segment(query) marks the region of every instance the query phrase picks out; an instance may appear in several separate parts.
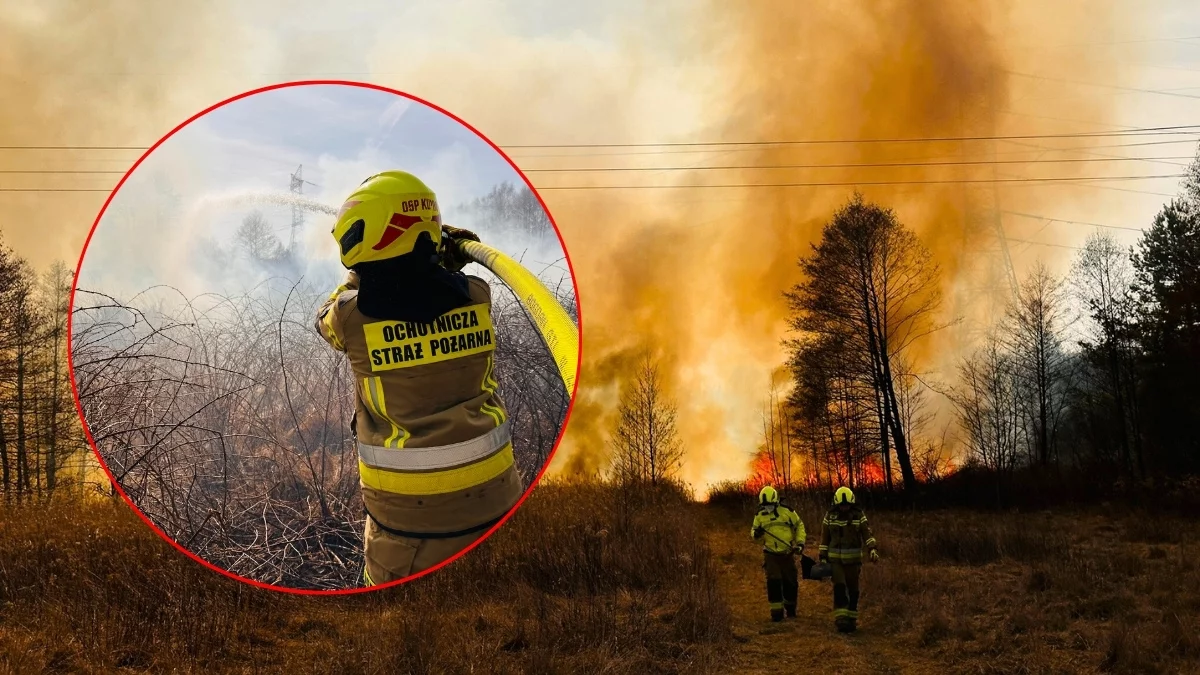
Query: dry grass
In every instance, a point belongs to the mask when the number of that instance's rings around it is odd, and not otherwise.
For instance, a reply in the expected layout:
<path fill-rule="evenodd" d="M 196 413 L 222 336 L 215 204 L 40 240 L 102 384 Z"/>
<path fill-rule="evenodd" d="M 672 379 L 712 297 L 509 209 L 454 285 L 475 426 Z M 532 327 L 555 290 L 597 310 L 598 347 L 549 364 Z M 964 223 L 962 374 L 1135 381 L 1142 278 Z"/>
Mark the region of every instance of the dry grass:
<path fill-rule="evenodd" d="M 346 598 L 307 598 L 262 591 L 220 577 L 183 558 L 155 537 L 119 503 L 0 510 L 0 672 L 303 672 L 307 673 L 576 672 L 649 673 L 771 670 L 757 655 L 786 647 L 796 668 L 855 671 L 865 662 L 913 673 L 1200 673 L 1200 538 L 1193 521 L 1168 516 L 1112 511 L 1054 513 L 870 512 L 885 560 L 865 570 L 860 633 L 848 640 L 832 631 L 827 583 L 804 582 L 799 629 L 784 638 L 767 630 L 758 555 L 745 533 L 749 501 L 729 509 L 690 505 L 678 490 L 620 490 L 592 485 L 540 487 L 512 522 L 477 551 L 432 577 L 394 589 Z M 796 502 L 814 538 L 821 505 Z"/>
<path fill-rule="evenodd" d="M 870 569 L 863 602 L 878 609 L 872 613 L 881 631 L 925 651 L 927 655 L 954 661 L 953 673 L 1069 673 L 1073 672 L 1152 673 L 1200 672 L 1200 620 L 1200 566 L 1195 557 L 1200 551 L 1193 522 L 1166 516 L 1091 513 L 983 514 L 964 512 L 937 512 L 921 514 L 878 513 L 873 517 L 887 561 Z"/>
<path fill-rule="evenodd" d="M 831 608 L 828 583 L 806 582 L 801 587 L 809 599 L 801 609 L 801 627 L 795 631 L 795 661 L 818 668 L 859 670 L 863 659 L 904 673 L 1104 673 L 1141 674 L 1200 673 L 1200 532 L 1194 519 L 1108 507 L 1087 510 L 987 513 L 958 510 L 903 512 L 867 509 L 882 548 L 883 562 L 864 568 L 861 629 L 851 642 L 837 637 L 827 616 Z M 715 543 L 717 550 L 747 551 L 750 547 L 743 530 L 754 508 L 752 500 L 723 492 L 709 510 L 721 526 L 715 529 L 730 541 Z M 733 608 L 736 631 L 754 632 L 765 619 L 758 570 L 750 568 L 755 556 L 734 557 L 727 574 L 743 576 L 747 591 Z M 792 500 L 808 526 L 810 547 L 817 541 L 823 506 L 797 496 Z"/>
<path fill-rule="evenodd" d="M 396 588 L 353 597 L 296 597 L 258 589 L 213 574 L 170 549 L 119 503 L 59 504 L 51 509 L 0 509 L 0 672 L 108 672 L 112 671 L 370 673 L 513 672 L 703 672 L 715 670 L 716 656 L 729 636 L 728 613 L 716 590 L 715 572 L 697 520 L 686 513 L 667 522 L 660 514 L 684 499 L 671 490 L 622 492 L 597 486 L 563 487 L 551 485 L 540 487 L 512 521 L 479 549 L 436 575 Z"/>

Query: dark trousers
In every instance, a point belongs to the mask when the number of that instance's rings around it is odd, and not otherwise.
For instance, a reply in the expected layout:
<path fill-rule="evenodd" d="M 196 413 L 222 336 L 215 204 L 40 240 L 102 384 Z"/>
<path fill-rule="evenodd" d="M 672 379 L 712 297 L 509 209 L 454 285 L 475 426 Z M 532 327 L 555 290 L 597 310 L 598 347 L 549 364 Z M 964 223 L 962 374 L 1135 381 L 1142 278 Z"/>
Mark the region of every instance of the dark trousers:
<path fill-rule="evenodd" d="M 835 622 L 854 624 L 857 618 L 857 612 L 860 589 L 859 583 L 861 567 L 861 563 L 846 564 L 833 561 L 831 565 L 832 571 L 834 612 Z"/>
<path fill-rule="evenodd" d="M 781 620 L 784 615 L 795 616 L 798 590 L 797 570 L 793 554 L 770 553 L 764 550 L 764 562 L 763 567 L 766 573 L 768 600 L 773 620 Z"/>

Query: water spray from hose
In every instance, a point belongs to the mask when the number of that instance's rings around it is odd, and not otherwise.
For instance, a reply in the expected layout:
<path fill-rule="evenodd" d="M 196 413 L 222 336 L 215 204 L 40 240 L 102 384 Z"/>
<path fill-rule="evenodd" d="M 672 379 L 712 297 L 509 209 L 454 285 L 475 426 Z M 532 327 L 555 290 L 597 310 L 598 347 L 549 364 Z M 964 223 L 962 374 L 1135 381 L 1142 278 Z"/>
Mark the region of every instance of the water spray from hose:
<path fill-rule="evenodd" d="M 569 395 L 573 392 L 577 372 L 579 349 L 578 328 L 552 292 L 532 273 L 515 260 L 496 249 L 474 241 L 462 241 L 457 244 L 466 257 L 488 269 L 511 289 L 525 309 L 554 359 L 561 378 Z M 238 193 L 207 198 L 197 205 L 197 210 L 219 205 L 261 204 L 299 207 L 309 211 L 330 215 L 337 215 L 338 209 L 327 204 L 293 194 L 281 193 Z"/>
<path fill-rule="evenodd" d="M 242 192 L 230 194 L 217 195 L 201 199 L 196 205 L 195 210 L 199 211 L 216 206 L 262 205 L 279 206 L 295 206 L 307 211 L 329 215 L 337 215 L 337 208 L 321 202 L 294 194 L 286 193 L 252 192 Z"/>

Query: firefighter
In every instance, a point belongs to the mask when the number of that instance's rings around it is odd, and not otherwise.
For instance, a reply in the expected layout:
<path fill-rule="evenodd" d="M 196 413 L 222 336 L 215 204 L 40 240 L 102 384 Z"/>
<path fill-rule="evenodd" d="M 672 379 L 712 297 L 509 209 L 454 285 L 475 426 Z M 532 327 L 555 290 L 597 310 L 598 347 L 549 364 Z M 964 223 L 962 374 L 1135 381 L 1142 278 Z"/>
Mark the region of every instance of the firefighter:
<path fill-rule="evenodd" d="M 879 558 L 875 539 L 869 528 L 865 513 L 856 505 L 854 493 L 847 487 L 840 487 L 835 492 L 832 507 L 824 516 L 819 551 L 819 561 L 830 563 L 832 570 L 835 625 L 840 633 L 854 632 L 856 628 L 860 573 L 864 550 L 868 551 L 872 563 L 878 562 Z"/>
<path fill-rule="evenodd" d="M 440 563 L 471 544 L 515 506 L 524 488 L 515 466 L 508 418 L 494 375 L 495 336 L 490 317 L 490 288 L 485 281 L 460 272 L 467 262 L 452 243 L 457 239 L 480 240 L 469 231 L 443 226 L 435 194 L 413 174 L 389 170 L 366 179 L 343 203 L 332 232 L 349 275 L 318 311 L 317 329 L 332 348 L 348 355 L 357 404 L 351 426 L 357 442 L 361 491 L 366 513 L 364 540 L 364 583 L 369 586 L 400 579 Z"/>
<path fill-rule="evenodd" d="M 796 512 L 781 503 L 776 489 L 769 485 L 763 487 L 758 495 L 760 508 L 753 520 L 751 535 L 754 540 L 762 544 L 764 559 L 763 568 L 766 574 L 767 593 L 771 619 L 775 622 L 782 621 L 785 616 L 793 619 L 796 615 L 798 584 L 795 554 L 803 552 L 806 536 L 804 524 Z"/>

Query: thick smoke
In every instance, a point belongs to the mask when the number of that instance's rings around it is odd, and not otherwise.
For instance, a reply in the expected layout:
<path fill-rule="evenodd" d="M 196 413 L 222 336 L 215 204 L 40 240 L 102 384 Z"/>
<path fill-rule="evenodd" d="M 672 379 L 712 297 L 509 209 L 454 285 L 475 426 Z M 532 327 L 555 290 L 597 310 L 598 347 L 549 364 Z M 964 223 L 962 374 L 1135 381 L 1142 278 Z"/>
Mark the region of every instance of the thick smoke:
<path fill-rule="evenodd" d="M 9 140 L 96 144 L 147 144 L 196 111 L 224 97 L 270 82 L 319 76 L 367 79 L 426 97 L 463 117 L 500 144 L 843 139 L 1103 131 L 1144 122 L 1145 117 L 1119 118 L 1114 92 L 1069 83 L 1114 81 L 1098 54 L 1139 33 L 1135 6 L 1069 2 L 904 1 L 599 3 L 566 9 L 548 0 L 515 7 L 469 2 L 429 4 L 358 3 L 351 13 L 326 3 L 206 3 L 202 6 L 43 3 L 0 14 L 0 47 L 6 59 L 0 89 L 14 105 L 0 112 L 0 132 Z M 621 380 L 640 349 L 662 358 L 690 454 L 684 476 L 698 483 L 744 474 L 760 432 L 759 415 L 771 372 L 783 358 L 784 312 L 780 291 L 798 280 L 794 263 L 818 234 L 820 225 L 855 187 L 543 192 L 565 239 L 579 283 L 585 356 L 578 401 L 556 469 L 588 473 L 604 468 L 605 441 Z M 1159 197 L 1077 186 L 868 186 L 885 180 L 991 178 L 992 167 L 961 167 L 532 175 L 538 187 L 585 184 L 799 182 L 856 182 L 867 197 L 893 207 L 935 252 L 946 282 L 946 321 L 960 316 L 986 323 L 997 281 L 993 219 L 997 197 L 1005 210 L 1128 225 Z M 849 163 L 1087 156 L 1027 146 L 1091 148 L 1100 153 L 1105 140 L 1034 140 L 1018 143 L 858 144 L 728 147 L 711 152 L 599 156 L 603 151 L 513 150 L 522 167 Z M 45 260 L 77 250 L 103 195 L 2 194 L 8 240 Z M 1000 176 L 1053 176 L 1175 172 L 1177 166 L 1122 164 L 1004 165 Z M 1008 237 L 1049 242 L 1077 242 L 1086 232 L 1037 221 L 1004 220 Z M 944 369 L 970 342 L 972 330 L 946 330 L 924 345 L 928 369 Z M 47 168 L 123 168 L 133 153 L 81 154 L 78 160 L 13 159 Z M 1037 256 L 1062 259 L 1067 251 L 1018 245 L 1017 269 Z M 56 241 L 32 230 L 49 222 L 65 235 Z"/>
<path fill-rule="evenodd" d="M 633 350 L 649 348 L 666 361 L 689 454 L 684 477 L 698 484 L 746 473 L 750 453 L 761 440 L 761 412 L 773 368 L 782 362 L 786 309 L 780 292 L 799 280 L 795 261 L 819 238 L 821 225 L 856 189 L 889 207 L 924 240 L 942 269 L 946 302 L 938 322 L 951 325 L 916 346 L 917 368 L 928 380 L 949 379 L 956 363 L 1002 311 L 1009 277 L 997 224 L 998 212 L 1073 213 L 1083 221 L 1110 222 L 1124 193 L 1070 186 L 868 185 L 887 181 L 984 180 L 1014 176 L 1059 177 L 1129 173 L 1170 173 L 1177 167 L 1066 163 L 1004 166 L 973 165 L 805 170 L 697 171 L 674 177 L 682 184 L 845 182 L 845 187 L 715 188 L 704 190 L 602 192 L 588 207 L 595 209 L 587 235 L 573 227 L 575 210 L 552 202 L 578 262 L 585 323 L 585 370 L 562 467 L 585 472 L 603 464 L 602 441 L 616 390 Z M 1111 130 L 1112 97 L 1054 94 L 1052 108 L 1044 105 L 1055 85 L 1012 75 L 1019 71 L 1075 80 L 1104 80 L 1082 60 L 1043 63 L 1044 53 L 1020 45 L 1054 44 L 1068 25 L 1076 35 L 1110 34 L 1108 23 L 1120 21 L 1089 4 L 970 2 L 894 1 L 849 3 L 712 3 L 705 25 L 713 31 L 697 43 L 721 59 L 706 83 L 708 128 L 698 136 L 715 141 L 969 137 Z M 1112 138 L 1013 142 L 851 143 L 739 146 L 701 154 L 665 154 L 655 159 L 665 165 L 864 164 L 1042 158 L 1095 157 L 1086 151 Z M 1005 237 L 1052 242 L 1083 232 L 1046 229 L 1046 223 L 1005 218 Z M 1016 275 L 1038 255 L 1052 261 L 1067 257 L 1064 249 L 1044 248 L 1013 259 Z M 631 174 L 618 174 L 612 184 L 632 183 Z M 1067 154 L 1048 151 L 1054 147 L 1078 149 Z"/>

